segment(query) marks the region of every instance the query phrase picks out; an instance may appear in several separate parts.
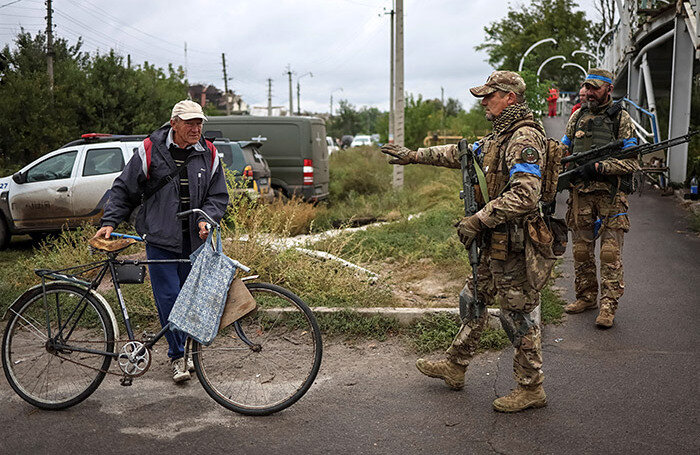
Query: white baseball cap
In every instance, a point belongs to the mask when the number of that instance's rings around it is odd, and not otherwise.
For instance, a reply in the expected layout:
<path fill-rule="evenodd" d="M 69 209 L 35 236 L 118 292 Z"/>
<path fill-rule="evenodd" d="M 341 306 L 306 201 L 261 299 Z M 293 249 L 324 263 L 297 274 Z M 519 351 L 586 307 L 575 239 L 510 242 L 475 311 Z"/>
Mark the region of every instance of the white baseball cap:
<path fill-rule="evenodd" d="M 194 101 L 188 100 L 184 100 L 179 102 L 173 107 L 171 117 L 172 118 L 178 117 L 183 120 L 188 120 L 192 119 L 199 118 L 203 120 L 207 120 L 200 105 Z"/>

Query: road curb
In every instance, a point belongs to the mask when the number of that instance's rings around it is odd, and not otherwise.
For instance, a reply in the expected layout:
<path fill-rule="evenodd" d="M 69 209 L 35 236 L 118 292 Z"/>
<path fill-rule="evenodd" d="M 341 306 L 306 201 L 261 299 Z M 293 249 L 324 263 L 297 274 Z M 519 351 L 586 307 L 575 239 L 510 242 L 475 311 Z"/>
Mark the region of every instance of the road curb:
<path fill-rule="evenodd" d="M 348 311 L 364 316 L 370 317 L 375 315 L 385 317 L 395 318 L 401 326 L 407 326 L 427 316 L 444 313 L 451 315 L 458 320 L 459 316 L 459 312 L 458 308 L 446 307 L 448 308 L 423 308 L 389 307 L 355 308 L 313 307 L 312 310 L 315 314 L 331 314 Z M 489 327 L 496 329 L 501 328 L 500 319 L 499 321 L 500 309 L 488 308 L 489 317 Z M 533 318 L 540 324 L 540 305 L 533 312 Z"/>

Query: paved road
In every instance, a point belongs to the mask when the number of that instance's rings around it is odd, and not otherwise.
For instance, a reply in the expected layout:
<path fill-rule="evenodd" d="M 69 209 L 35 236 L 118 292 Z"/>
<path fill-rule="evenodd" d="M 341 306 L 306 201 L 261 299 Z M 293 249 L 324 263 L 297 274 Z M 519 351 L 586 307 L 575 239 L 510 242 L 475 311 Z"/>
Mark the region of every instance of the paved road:
<path fill-rule="evenodd" d="M 626 238 L 624 256 L 627 286 L 614 328 L 606 331 L 595 329 L 593 312 L 566 317 L 562 324 L 544 329 L 545 385 L 551 403 L 545 408 L 512 415 L 499 414 L 491 411 L 491 400 L 512 388 L 510 350 L 482 355 L 470 366 L 464 391 L 448 391 L 440 381 L 420 376 L 413 366 L 414 356 L 398 342 L 347 344 L 335 342 L 328 347 L 318 382 L 300 402 L 280 414 L 263 418 L 248 418 L 229 413 L 210 400 L 195 380 L 180 388 L 169 383 L 161 352 L 155 354 L 161 363 L 130 388 L 119 387 L 117 379 L 111 377 L 84 403 L 66 411 L 49 413 L 36 410 L 13 395 L 4 381 L 0 381 L 0 453 L 53 453 L 59 445 L 65 453 L 240 453 L 349 453 L 354 454 L 473 453 L 477 454 L 586 453 L 700 453 L 698 349 L 700 238 L 687 232 L 685 214 L 673 200 L 648 193 L 630 198 L 632 230 Z M 571 299 L 572 268 L 570 250 L 565 257 L 558 285 L 566 288 L 565 296 Z"/>

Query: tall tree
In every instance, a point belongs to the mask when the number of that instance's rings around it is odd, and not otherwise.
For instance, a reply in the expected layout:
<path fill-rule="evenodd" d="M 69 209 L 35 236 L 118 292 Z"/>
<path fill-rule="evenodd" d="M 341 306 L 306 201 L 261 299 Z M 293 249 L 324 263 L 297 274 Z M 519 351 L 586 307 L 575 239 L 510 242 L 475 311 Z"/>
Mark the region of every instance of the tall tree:
<path fill-rule="evenodd" d="M 567 62 L 577 63 L 587 69 L 589 57 L 579 54 L 572 58 L 572 52 L 578 49 L 591 50 L 596 38 L 592 33 L 598 31 L 586 17 L 584 11 L 576 11 L 578 4 L 573 0 L 532 0 L 529 6 L 521 6 L 508 12 L 506 17 L 485 27 L 486 41 L 475 48 L 479 50 L 485 50 L 489 56 L 488 62 L 497 69 L 508 70 L 517 70 L 520 59 L 529 47 L 537 41 L 550 37 L 557 40 L 558 46 L 548 43 L 540 45 L 527 56 L 523 67 L 535 73 L 542 62 L 549 57 L 556 55 L 564 55 Z M 576 91 L 583 77 L 583 72 L 573 67 L 561 68 L 562 60 L 557 60 L 544 67 L 540 78 L 555 80 L 561 89 Z"/>

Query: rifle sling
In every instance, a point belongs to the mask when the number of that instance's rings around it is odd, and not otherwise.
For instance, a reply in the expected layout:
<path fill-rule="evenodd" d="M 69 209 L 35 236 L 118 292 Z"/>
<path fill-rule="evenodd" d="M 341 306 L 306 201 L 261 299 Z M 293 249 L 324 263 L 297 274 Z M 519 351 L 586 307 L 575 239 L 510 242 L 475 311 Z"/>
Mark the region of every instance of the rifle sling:
<path fill-rule="evenodd" d="M 476 173 L 479 186 L 483 199 L 485 204 L 489 202 L 489 195 L 487 186 L 484 172 L 483 171 L 478 163 L 474 154 L 472 154 L 473 165 Z"/>

